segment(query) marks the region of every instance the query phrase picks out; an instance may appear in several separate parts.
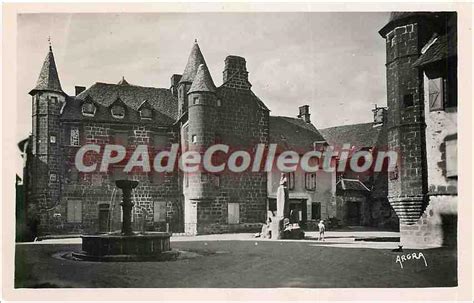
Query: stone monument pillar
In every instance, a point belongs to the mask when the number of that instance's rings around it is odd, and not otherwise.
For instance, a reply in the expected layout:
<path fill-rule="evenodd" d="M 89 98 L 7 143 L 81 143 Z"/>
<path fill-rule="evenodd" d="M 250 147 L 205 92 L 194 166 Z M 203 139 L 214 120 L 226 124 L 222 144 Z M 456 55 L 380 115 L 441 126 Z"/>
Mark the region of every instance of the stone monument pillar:
<path fill-rule="evenodd" d="M 116 186 L 122 190 L 123 194 L 121 206 L 122 206 L 123 219 L 122 220 L 122 235 L 133 235 L 132 229 L 131 222 L 131 211 L 134 204 L 131 200 L 131 195 L 132 189 L 136 188 L 138 184 L 138 181 L 124 180 L 116 180 Z"/>
<path fill-rule="evenodd" d="M 285 174 L 281 174 L 280 184 L 277 191 L 277 214 L 271 225 L 272 236 L 270 237 L 273 239 L 279 239 L 282 226 L 283 226 L 282 222 L 284 219 L 289 217 L 289 196 L 287 184 L 287 180 Z"/>

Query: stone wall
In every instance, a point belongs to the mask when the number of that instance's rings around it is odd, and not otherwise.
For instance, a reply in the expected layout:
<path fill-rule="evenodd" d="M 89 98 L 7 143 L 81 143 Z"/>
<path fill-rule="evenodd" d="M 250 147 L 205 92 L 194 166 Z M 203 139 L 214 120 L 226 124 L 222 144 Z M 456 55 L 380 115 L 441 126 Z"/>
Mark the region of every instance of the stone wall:
<path fill-rule="evenodd" d="M 121 230 L 121 212 L 120 205 L 122 192 L 115 187 L 115 180 L 123 178 L 138 180 L 140 185 L 133 192 L 133 200 L 135 204 L 133 210 L 134 220 L 133 224 L 135 230 L 146 230 L 165 231 L 167 227 L 174 232 L 183 232 L 183 199 L 178 172 L 164 173 L 146 172 L 135 170 L 128 174 L 123 173 L 123 166 L 119 170 L 110 169 L 106 172 L 98 172 L 102 157 L 95 155 L 85 156 L 87 166 L 91 162 L 99 163 L 96 171 L 91 173 L 79 173 L 75 166 L 74 159 L 79 146 L 70 146 L 70 127 L 79 127 L 81 140 L 80 145 L 89 144 L 99 144 L 102 148 L 106 144 L 118 144 L 116 136 L 118 132 L 128 134 L 128 158 L 138 144 L 149 144 L 151 166 L 154 154 L 164 146 L 154 148 L 154 136 L 160 135 L 167 139 L 168 148 L 173 143 L 178 141 L 177 131 L 170 128 L 163 128 L 140 124 L 132 125 L 87 122 L 83 123 L 65 121 L 61 123 L 62 131 L 60 135 L 58 144 L 62 151 L 56 156 L 61 162 L 58 186 L 60 185 L 60 196 L 56 205 L 48 209 L 42 208 L 40 219 L 43 225 L 42 233 L 93 233 L 99 231 L 99 207 L 108 208 L 112 218 L 111 230 Z M 80 222 L 68 223 L 67 214 L 68 201 L 82 201 L 82 217 Z M 165 221 L 154 222 L 154 201 L 165 203 L 166 209 Z"/>
<path fill-rule="evenodd" d="M 389 175 L 388 194 L 390 203 L 399 217 L 401 222 L 405 224 L 413 224 L 421 215 L 423 210 L 426 206 L 426 158 L 424 149 L 425 143 L 424 133 L 422 76 L 418 70 L 411 65 L 418 57 L 422 46 L 426 39 L 427 35 L 418 22 L 412 20 L 409 24 L 395 27 L 386 34 L 387 64 L 387 86 L 388 118 L 388 149 L 398 152 L 399 160 L 395 172 Z"/>
<path fill-rule="evenodd" d="M 414 225 L 408 225 L 400 224 L 400 228 L 401 244 L 406 248 L 421 248 L 447 246 L 456 246 L 457 240 L 457 196 L 431 196 L 429 202 L 428 206 L 419 220 Z"/>

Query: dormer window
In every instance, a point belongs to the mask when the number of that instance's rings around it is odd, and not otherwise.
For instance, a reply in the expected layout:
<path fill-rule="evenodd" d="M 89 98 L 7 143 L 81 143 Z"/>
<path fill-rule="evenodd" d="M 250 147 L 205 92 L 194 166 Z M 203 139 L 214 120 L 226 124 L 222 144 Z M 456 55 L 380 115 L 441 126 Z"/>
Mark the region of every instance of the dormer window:
<path fill-rule="evenodd" d="M 119 119 L 123 119 L 125 116 L 125 108 L 123 106 L 119 105 L 113 105 L 111 109 L 111 113 L 113 117 Z"/>
<path fill-rule="evenodd" d="M 140 110 L 140 115 L 142 119 L 152 119 L 152 111 L 148 108 L 144 108 Z"/>
<path fill-rule="evenodd" d="M 88 116 L 93 117 L 95 115 L 96 111 L 96 107 L 93 103 L 89 102 L 87 102 L 82 105 L 82 113 L 84 116 Z"/>

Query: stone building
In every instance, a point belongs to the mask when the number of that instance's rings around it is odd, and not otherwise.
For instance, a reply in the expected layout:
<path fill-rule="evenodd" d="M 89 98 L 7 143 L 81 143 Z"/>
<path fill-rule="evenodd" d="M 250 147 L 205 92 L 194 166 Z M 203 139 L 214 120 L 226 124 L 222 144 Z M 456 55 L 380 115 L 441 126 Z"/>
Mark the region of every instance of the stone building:
<path fill-rule="evenodd" d="M 457 143 L 457 114 L 456 17 L 456 13 L 393 12 L 389 21 L 379 32 L 386 42 L 387 93 L 388 111 L 388 148 L 399 151 L 399 163 L 389 176 L 388 199 L 400 219 L 401 243 L 410 246 L 418 245 L 437 246 L 447 244 L 449 238 L 456 238 L 457 214 L 456 206 L 457 196 L 457 182 L 456 159 Z"/>
<path fill-rule="evenodd" d="M 290 172 L 285 172 L 288 183 L 289 197 L 289 209 L 298 213 L 299 222 L 302 227 L 306 229 L 315 229 L 320 219 L 327 219 L 335 216 L 335 173 L 331 172 L 327 172 L 321 169 L 315 172 L 306 172 L 299 166 L 296 171 Z M 295 151 L 301 156 L 305 153 L 312 150 L 322 150 L 327 144 L 323 137 L 310 120 L 309 105 L 301 106 L 299 118 L 275 116 L 270 116 L 270 142 L 278 142 L 279 144 L 276 154 L 278 155 L 287 150 Z M 276 203 L 277 191 L 280 181 L 281 173 L 275 166 L 271 173 L 268 174 L 268 210 L 276 213 Z"/>
<path fill-rule="evenodd" d="M 336 216 L 340 224 L 344 226 L 369 226 L 395 230 L 398 230 L 398 218 L 389 203 L 387 197 L 388 189 L 387 174 L 386 170 L 379 172 L 375 172 L 371 170 L 362 173 L 351 170 L 350 166 L 347 164 L 343 171 L 338 171 L 336 178 Z M 338 126 L 319 130 L 329 145 L 333 146 L 337 150 L 347 149 L 350 151 L 347 163 L 350 163 L 353 154 L 360 151 L 367 151 L 371 153 L 375 159 L 378 152 L 387 150 L 387 125 L 386 120 L 387 107 L 377 107 L 373 108 L 374 118 L 373 122 Z"/>
<path fill-rule="evenodd" d="M 212 173 L 201 170 L 191 173 L 184 173 L 178 169 L 162 172 L 148 171 L 135 167 L 129 174 L 123 171 L 138 145 L 147 145 L 150 155 L 160 151 L 173 152 L 173 145 L 178 144 L 180 155 L 188 151 L 202 152 L 215 143 L 227 144 L 232 149 L 254 152 L 257 144 L 278 143 L 280 150 L 287 143 L 283 137 L 291 138 L 293 129 L 306 137 L 294 143 L 305 144 L 304 149 L 313 148 L 314 141 L 323 140 L 313 125 L 304 118 L 270 117 L 270 109 L 252 92 L 244 57 L 228 56 L 225 60 L 222 85 L 218 87 L 214 84 L 199 46 L 195 42 L 182 75 L 172 74 L 170 88 L 143 87 L 128 83 L 124 78 L 116 84 L 96 83 L 88 88 L 76 86 L 75 96 L 66 95 L 61 86 L 51 46 L 44 62 L 36 87 L 29 92 L 32 98 L 32 133 L 28 141 L 26 168 L 26 199 L 29 221 L 34 223 L 37 234 L 88 233 L 120 230 L 121 210 L 120 206 L 121 194 L 114 185 L 114 180 L 126 178 L 138 180 L 140 185 L 133 191 L 135 205 L 132 216 L 134 230 L 147 230 L 181 232 L 192 234 L 259 230 L 266 217 L 270 204 L 268 198 L 273 196 L 272 177 L 262 170 L 254 172 L 248 170 L 240 173 Z M 323 176 L 317 186 L 312 183 L 307 195 L 299 195 L 294 199 L 307 199 L 299 207 L 313 208 L 313 202 L 330 203 L 330 193 L 334 187 L 334 178 Z M 99 169 L 107 151 L 106 144 L 125 146 L 125 159 L 112 164 L 103 171 Z M 89 152 L 84 155 L 84 166 L 97 165 L 91 172 L 80 172 L 75 165 L 75 157 L 79 149 L 86 144 L 98 144 L 100 153 Z M 291 127 L 290 131 L 278 128 L 282 122 Z M 313 218 L 311 210 L 301 218 Z M 295 178 L 295 186 L 301 186 L 303 181 Z M 315 197 L 320 193 L 328 193 L 328 197 Z M 320 208 L 323 215 L 327 208 L 323 204 Z"/>

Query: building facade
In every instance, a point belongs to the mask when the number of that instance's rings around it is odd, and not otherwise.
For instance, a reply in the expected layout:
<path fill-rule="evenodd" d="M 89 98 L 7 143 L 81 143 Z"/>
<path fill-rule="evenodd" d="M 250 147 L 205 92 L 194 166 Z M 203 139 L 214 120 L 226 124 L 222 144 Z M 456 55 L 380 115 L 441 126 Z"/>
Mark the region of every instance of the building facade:
<path fill-rule="evenodd" d="M 387 107 L 376 107 L 372 110 L 375 116 L 373 122 L 339 126 L 319 130 L 328 144 L 339 150 L 348 150 L 348 156 L 344 170 L 338 170 L 336 174 L 336 217 L 340 225 L 347 226 L 365 226 L 381 228 L 391 230 L 398 230 L 398 218 L 387 200 L 388 189 L 388 180 L 386 167 L 381 171 L 370 170 L 362 172 L 353 171 L 349 164 L 354 154 L 360 152 L 369 152 L 375 160 L 379 152 L 386 152 L 388 148 L 387 143 L 388 128 L 387 123 Z"/>
<path fill-rule="evenodd" d="M 272 143 L 278 144 L 278 151 L 289 147 L 284 138 L 291 136 L 286 128 L 279 125 L 283 120 L 292 131 L 301 132 L 303 137 L 290 147 L 299 150 L 311 150 L 315 146 L 314 141 L 324 140 L 307 118 L 271 117 L 269 109 L 251 90 L 245 58 L 229 55 L 225 60 L 222 85 L 216 88 L 199 47 L 195 42 L 183 73 L 172 75 L 170 88 L 144 87 L 130 84 L 124 78 L 116 84 L 96 83 L 88 88 L 76 86 L 75 96 L 70 96 L 62 90 L 51 46 L 44 62 L 36 87 L 30 92 L 32 100 L 32 133 L 27 142 L 25 179 L 27 215 L 37 234 L 88 233 L 116 231 L 121 227 L 121 193 L 113 183 L 119 179 L 132 179 L 140 181 L 133 193 L 134 207 L 132 217 L 134 230 L 184 232 L 188 234 L 216 233 L 259 230 L 267 215 L 274 192 L 273 175 L 281 172 L 268 173 L 263 170 L 213 173 L 200 169 L 194 172 L 183 172 L 177 168 L 181 163 L 173 163 L 170 171 L 159 171 L 127 166 L 135 150 L 145 145 L 150 158 L 163 151 L 180 155 L 190 151 L 203 155 L 205 150 L 214 144 L 226 144 L 233 150 L 245 150 L 252 154 L 259 143 L 267 147 Z M 310 187 L 303 188 L 302 172 L 297 172 L 294 183 L 298 189 L 292 197 L 300 201 L 296 207 L 308 209 L 301 216 L 301 221 L 314 217 L 311 211 L 318 212 L 317 216 L 331 216 L 327 204 L 333 203 L 334 177 L 331 173 L 313 178 Z M 89 144 L 100 146 L 96 152 L 87 152 L 82 156 L 84 167 L 95 167 L 87 172 L 80 171 L 76 164 L 76 157 L 81 147 Z M 121 159 L 111 150 L 111 146 L 122 146 L 125 156 Z M 318 208 L 313 207 L 314 202 L 322 203 Z M 113 159 L 105 165 L 103 159 Z M 162 159 L 161 165 L 166 166 L 166 160 Z M 321 193 L 327 196 L 317 197 Z"/>
<path fill-rule="evenodd" d="M 388 119 L 388 144 L 390 149 L 398 151 L 400 161 L 389 176 L 388 199 L 400 219 L 401 243 L 407 246 L 434 246 L 447 245 L 456 234 L 457 220 L 456 202 L 457 198 L 457 121 L 457 82 L 456 51 L 457 43 L 455 38 L 456 28 L 456 13 L 395 12 L 391 14 L 389 22 L 378 32 L 386 41 L 386 52 Z"/>

